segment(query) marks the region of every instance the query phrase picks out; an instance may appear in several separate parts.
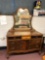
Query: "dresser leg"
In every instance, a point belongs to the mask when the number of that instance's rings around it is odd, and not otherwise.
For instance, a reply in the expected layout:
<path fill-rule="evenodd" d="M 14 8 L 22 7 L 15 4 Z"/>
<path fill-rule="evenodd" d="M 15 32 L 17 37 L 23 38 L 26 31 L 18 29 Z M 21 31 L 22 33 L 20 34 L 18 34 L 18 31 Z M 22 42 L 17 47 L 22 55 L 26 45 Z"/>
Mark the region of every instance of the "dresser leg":
<path fill-rule="evenodd" d="M 41 49 L 39 52 L 39 56 L 41 53 Z"/>
<path fill-rule="evenodd" d="M 9 54 L 8 55 L 7 53 L 6 58 L 9 59 Z"/>

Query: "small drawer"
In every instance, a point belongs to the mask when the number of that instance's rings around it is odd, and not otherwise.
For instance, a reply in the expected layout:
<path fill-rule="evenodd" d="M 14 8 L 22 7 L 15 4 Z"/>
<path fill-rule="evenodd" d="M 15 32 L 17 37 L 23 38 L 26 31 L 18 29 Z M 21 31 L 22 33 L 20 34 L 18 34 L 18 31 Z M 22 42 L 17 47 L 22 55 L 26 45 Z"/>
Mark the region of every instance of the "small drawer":
<path fill-rule="evenodd" d="M 31 38 L 42 38 L 42 36 L 31 36 Z"/>
<path fill-rule="evenodd" d="M 16 38 L 12 37 L 8 37 L 8 40 L 14 40 Z"/>
<path fill-rule="evenodd" d="M 15 39 L 21 39 L 21 36 L 16 36 Z"/>
<path fill-rule="evenodd" d="M 25 40 L 30 39 L 31 39 L 31 36 L 22 36 L 22 39 L 27 39 Z"/>

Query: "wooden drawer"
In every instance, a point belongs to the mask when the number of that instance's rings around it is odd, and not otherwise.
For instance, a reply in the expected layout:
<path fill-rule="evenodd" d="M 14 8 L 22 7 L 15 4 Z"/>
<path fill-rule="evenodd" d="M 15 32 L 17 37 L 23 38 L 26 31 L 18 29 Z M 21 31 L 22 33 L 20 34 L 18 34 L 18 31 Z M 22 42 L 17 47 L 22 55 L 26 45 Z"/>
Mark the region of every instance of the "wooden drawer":
<path fill-rule="evenodd" d="M 7 40 L 13 40 L 11 41 L 15 40 L 15 37 L 8 37 Z"/>
<path fill-rule="evenodd" d="M 25 50 L 26 48 L 26 42 L 21 40 L 19 41 L 15 41 L 15 48 L 16 46 L 15 50 Z"/>
<path fill-rule="evenodd" d="M 42 39 L 43 38 L 32 38 L 31 40 L 32 44 L 36 44 L 41 43 Z"/>
<path fill-rule="evenodd" d="M 9 51 L 13 51 L 22 50 L 26 50 L 26 41 L 18 40 L 20 41 L 16 40 L 18 41 L 13 40 L 15 41 L 8 41 L 8 47 Z"/>
<path fill-rule="evenodd" d="M 33 38 L 33 39 L 27 42 L 27 49 L 31 49 L 36 48 L 37 49 L 41 47 L 41 44 L 42 38 Z"/>
<path fill-rule="evenodd" d="M 15 41 L 8 41 L 8 47 L 9 51 L 14 51 L 15 49 Z"/>

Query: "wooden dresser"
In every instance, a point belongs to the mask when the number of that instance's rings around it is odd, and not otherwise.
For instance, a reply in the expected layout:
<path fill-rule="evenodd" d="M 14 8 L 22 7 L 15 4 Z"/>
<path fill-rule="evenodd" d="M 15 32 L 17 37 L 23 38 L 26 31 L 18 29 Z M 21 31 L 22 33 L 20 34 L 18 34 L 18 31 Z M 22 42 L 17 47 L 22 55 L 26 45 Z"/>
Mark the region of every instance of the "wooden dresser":
<path fill-rule="evenodd" d="M 35 51 L 41 51 L 42 47 L 43 40 L 42 36 L 44 36 L 42 34 L 34 30 L 30 30 L 30 29 L 26 31 L 30 32 L 29 31 L 31 32 L 27 35 L 26 34 L 22 35 L 19 35 L 19 33 L 17 34 L 14 32 L 17 31 L 17 30 L 10 30 L 7 35 L 7 53 L 8 55 L 14 53 L 23 53 Z M 19 31 L 20 30 L 18 30 L 18 31 Z"/>

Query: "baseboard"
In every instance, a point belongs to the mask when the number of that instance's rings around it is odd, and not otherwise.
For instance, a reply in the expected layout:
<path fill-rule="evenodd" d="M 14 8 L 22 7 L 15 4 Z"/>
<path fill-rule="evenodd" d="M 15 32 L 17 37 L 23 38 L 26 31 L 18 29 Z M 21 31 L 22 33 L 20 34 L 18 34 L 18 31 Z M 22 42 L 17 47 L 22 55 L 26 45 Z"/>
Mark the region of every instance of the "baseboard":
<path fill-rule="evenodd" d="M 45 47 L 45 42 L 44 45 Z"/>
<path fill-rule="evenodd" d="M 5 47 L 0 47 L 0 50 L 6 49 L 8 47 L 3 46 Z"/>

